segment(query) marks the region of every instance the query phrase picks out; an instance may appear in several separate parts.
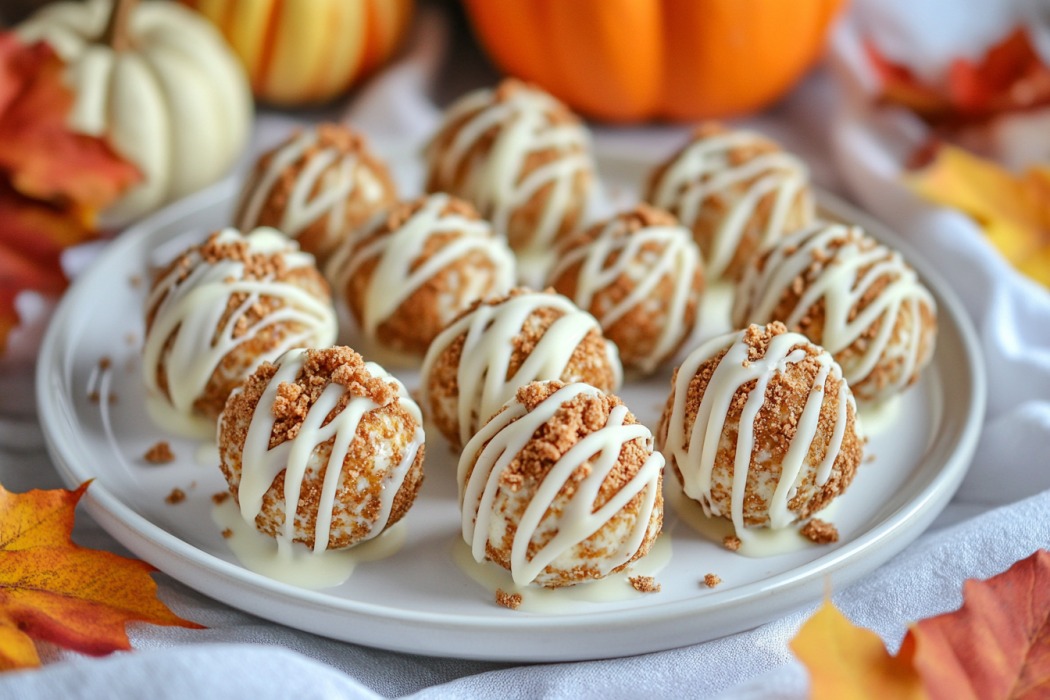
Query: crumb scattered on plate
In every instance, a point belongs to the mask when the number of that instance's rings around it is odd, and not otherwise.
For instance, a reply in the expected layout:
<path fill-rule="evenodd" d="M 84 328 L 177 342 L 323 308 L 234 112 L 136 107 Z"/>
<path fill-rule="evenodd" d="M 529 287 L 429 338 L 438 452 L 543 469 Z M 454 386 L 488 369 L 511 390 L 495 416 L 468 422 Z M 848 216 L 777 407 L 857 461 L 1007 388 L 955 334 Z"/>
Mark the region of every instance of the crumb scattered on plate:
<path fill-rule="evenodd" d="M 704 576 L 704 584 L 709 588 L 714 588 L 722 582 L 721 578 L 715 574 L 709 573 Z"/>
<path fill-rule="evenodd" d="M 496 603 L 504 607 L 514 610 L 518 609 L 521 605 L 523 600 L 521 594 L 509 594 L 501 589 L 497 589 L 495 596 Z"/>
<path fill-rule="evenodd" d="M 837 542 L 839 538 L 839 534 L 835 525 L 818 519 L 814 518 L 801 528 L 800 534 L 811 541 L 817 544 L 827 544 Z"/>
<path fill-rule="evenodd" d="M 230 496 L 230 492 L 218 492 L 211 496 L 212 501 L 217 505 L 224 503 Z"/>
<path fill-rule="evenodd" d="M 660 584 L 656 583 L 654 577 L 650 576 L 633 576 L 628 579 L 631 586 L 636 590 L 643 593 L 654 592 L 660 592 L 661 588 Z"/>
<path fill-rule="evenodd" d="M 143 457 L 144 461 L 151 464 L 160 464 L 169 463 L 175 460 L 176 456 L 167 441 L 159 441 L 148 450 Z"/>
<path fill-rule="evenodd" d="M 233 536 L 234 533 L 232 529 L 228 528 L 226 528 L 221 533 L 223 538 L 228 539 Z"/>
<path fill-rule="evenodd" d="M 732 551 L 736 551 L 740 549 L 742 542 L 738 537 L 734 536 L 726 536 L 723 541 L 723 546 L 728 550 Z"/>
<path fill-rule="evenodd" d="M 171 505 L 177 504 L 185 500 L 186 496 L 185 492 L 178 488 L 174 488 L 169 495 L 165 498 L 165 502 Z"/>

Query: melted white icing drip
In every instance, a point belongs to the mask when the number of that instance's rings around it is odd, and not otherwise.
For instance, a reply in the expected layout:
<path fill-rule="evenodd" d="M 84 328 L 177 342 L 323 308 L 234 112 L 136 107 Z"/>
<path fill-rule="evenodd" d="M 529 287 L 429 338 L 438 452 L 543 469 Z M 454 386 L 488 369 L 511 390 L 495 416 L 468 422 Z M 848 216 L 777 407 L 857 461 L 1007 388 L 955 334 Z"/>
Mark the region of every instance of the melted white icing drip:
<path fill-rule="evenodd" d="M 428 378 L 437 359 L 459 335 L 467 333 L 457 372 L 459 393 L 458 416 L 461 444 L 466 444 L 478 425 L 485 423 L 508 401 L 512 399 L 519 388 L 533 381 L 560 379 L 575 350 L 591 329 L 601 329 L 598 321 L 562 295 L 538 292 L 530 292 L 506 300 L 496 305 L 481 304 L 478 308 L 446 327 L 430 346 L 423 364 L 421 393 L 424 405 L 429 405 Z M 512 339 L 519 334 L 530 314 L 544 308 L 551 308 L 564 313 L 549 328 L 513 376 L 506 378 L 513 350 Z M 622 383 L 622 370 L 616 345 L 606 340 L 608 361 L 616 376 L 614 390 Z"/>
<path fill-rule="evenodd" d="M 629 441 L 642 438 L 651 451 L 654 437 L 642 424 L 624 425 L 629 410 L 622 405 L 613 408 L 604 427 L 586 436 L 559 458 L 544 478 L 519 520 L 512 544 L 511 572 L 515 585 L 529 584 L 555 559 L 596 532 L 639 493 L 645 492 L 632 532 L 614 555 L 595 562 L 602 576 L 631 559 L 643 542 L 655 504 L 664 458 L 659 452 L 652 453 L 633 478 L 599 509 L 593 510 L 596 497 L 606 478 L 617 463 L 621 449 Z M 475 561 L 484 562 L 494 499 L 500 487 L 501 474 L 542 425 L 553 417 L 562 404 L 582 394 L 592 396 L 601 394 L 600 390 L 582 383 L 574 383 L 559 389 L 530 412 L 514 399 L 478 432 L 465 447 L 458 465 L 463 538 L 471 547 Z M 546 513 L 575 470 L 592 457 L 591 472 L 576 485 L 574 496 L 562 511 L 555 536 L 529 559 L 528 547 Z M 466 475 L 473 465 L 468 482 Z"/>
<path fill-rule="evenodd" d="M 843 366 L 846 381 L 853 386 L 860 384 L 883 358 L 887 360 L 903 359 L 903 364 L 895 383 L 880 392 L 883 396 L 903 390 L 917 369 L 923 336 L 920 307 L 925 304 L 934 313 L 936 309 L 935 300 L 900 254 L 881 244 L 862 250 L 860 243 L 875 243 L 860 227 L 837 224 L 819 224 L 812 228 L 797 232 L 784 239 L 770 251 L 762 272 L 751 265 L 742 281 L 733 314 L 736 321 L 762 324 L 781 319 L 790 328 L 796 326 L 814 304 L 823 299 L 825 316 L 822 337 L 813 339 L 834 355 L 851 346 L 876 320 L 883 319 L 878 334 L 869 341 L 863 355 Z M 826 261 L 817 278 L 810 283 L 787 318 L 772 319 L 774 310 L 797 277 L 804 276 L 817 259 Z M 890 343 L 900 310 L 905 304 L 910 305 L 913 324 L 899 347 L 891 348 Z M 892 280 L 855 318 L 850 318 L 851 311 L 874 284 L 886 276 Z M 833 253 L 831 245 L 842 243 Z"/>
<path fill-rule="evenodd" d="M 355 187 L 355 174 L 365 177 L 365 169 L 358 170 L 358 159 L 354 153 L 343 153 L 334 148 L 327 148 L 315 153 L 298 174 L 291 190 L 278 228 L 287 235 L 294 238 L 310 225 L 323 217 L 327 217 L 326 240 L 335 240 L 344 228 L 346 204 Z M 245 192 L 248 198 L 236 227 L 244 231 L 255 227 L 267 199 L 283 172 L 302 158 L 318 141 L 317 130 L 307 130 L 302 135 L 281 147 L 274 153 L 266 170 L 252 179 Z M 316 196 L 313 194 L 319 182 L 321 186 Z M 380 187 L 377 181 L 372 188 Z"/>
<path fill-rule="evenodd" d="M 358 248 L 359 241 L 367 240 L 385 222 L 387 213 L 379 214 L 367 225 L 348 236 L 329 262 L 326 272 L 336 290 L 345 290 L 347 283 L 364 262 L 378 257 L 379 261 L 372 274 L 362 305 L 362 328 L 367 337 L 374 341 L 378 327 L 392 315 L 400 305 L 425 283 L 447 266 L 474 251 L 482 251 L 495 267 L 496 282 L 490 290 L 479 290 L 475 298 L 480 298 L 483 292 L 498 296 L 506 294 L 515 282 L 515 260 L 503 237 L 494 234 L 489 223 L 480 219 L 474 220 L 458 214 L 441 214 L 451 198 L 446 194 L 435 194 L 428 197 L 424 206 L 396 230 L 377 238 L 367 245 Z M 447 243 L 415 270 L 410 267 L 422 255 L 428 240 L 433 236 L 459 232 L 459 237 Z"/>
<path fill-rule="evenodd" d="M 552 188 L 527 248 L 541 252 L 551 244 L 573 203 L 574 182 L 578 173 L 593 171 L 590 141 L 585 129 L 578 123 L 552 125 L 549 114 L 560 107 L 557 101 L 545 92 L 526 88 L 514 91 L 498 102 L 492 89 L 479 90 L 465 96 L 448 110 L 440 132 L 472 114 L 460 127 L 445 151 L 428 153 L 432 169 L 436 170 L 443 182 L 452 182 L 466 155 L 491 128 L 498 127 L 498 132 L 486 158 L 473 161 L 465 183 L 456 193 L 472 201 L 500 233 L 506 234 L 511 216 L 537 192 L 550 184 Z M 521 178 L 529 154 L 555 149 L 561 156 L 537 168 Z"/>
<path fill-rule="evenodd" d="M 147 404 L 153 418 L 161 427 L 186 436 L 214 439 L 215 423 L 196 413 L 193 404 L 203 393 L 210 378 L 225 356 L 239 345 L 249 341 L 265 328 L 283 322 L 301 324 L 303 331 L 286 336 L 276 348 L 260 355 L 245 376 L 265 361 L 272 361 L 292 347 L 329 345 L 335 340 L 337 332 L 336 315 L 329 300 L 318 298 L 296 285 L 272 279 L 246 280 L 243 261 L 226 259 L 211 264 L 204 262 L 198 251 L 192 251 L 190 273 L 180 281 L 183 268 L 175 268 L 156 284 L 147 298 L 146 310 L 157 309 L 143 349 L 143 375 L 148 394 Z M 314 265 L 313 256 L 299 251 L 297 245 L 273 229 L 263 227 L 245 236 L 233 229 L 225 229 L 218 237 L 220 243 L 247 241 L 250 252 L 282 256 L 287 270 Z M 263 297 L 279 299 L 284 303 L 250 326 L 239 338 L 233 337 L 238 322 Z M 247 297 L 220 330 L 219 325 L 231 296 L 241 292 Z M 167 373 L 169 402 L 158 385 L 157 374 L 162 364 Z M 169 351 L 164 352 L 168 339 L 177 330 L 177 336 Z"/>
<path fill-rule="evenodd" d="M 548 280 L 553 283 L 570 266 L 582 262 L 577 278 L 575 301 L 580 308 L 589 310 L 595 296 L 624 274 L 635 284 L 630 293 L 598 318 L 603 328 L 608 328 L 634 308 L 649 298 L 660 281 L 669 275 L 674 284 L 673 295 L 667 307 L 665 322 L 658 338 L 649 355 L 635 363 L 643 372 L 650 373 L 671 353 L 686 333 L 685 314 L 695 275 L 701 263 L 699 252 L 688 230 L 680 226 L 649 226 L 633 232 L 625 231 L 627 223 L 617 216 L 606 224 L 596 239 L 586 245 L 572 249 L 560 259 L 549 275 Z M 642 249 L 650 243 L 658 243 L 662 248 L 655 260 Z M 616 254 L 616 259 L 608 265 L 609 256 Z"/>
<path fill-rule="evenodd" d="M 310 409 L 296 436 L 270 449 L 269 443 L 276 417 L 271 409 L 281 382 L 293 382 L 306 361 L 306 350 L 296 348 L 277 360 L 278 370 L 267 386 L 252 417 L 241 458 L 242 468 L 238 496 L 242 518 L 252 525 L 263 507 L 263 498 L 278 474 L 285 469 L 284 489 L 285 519 L 282 532 L 276 539 L 283 550 L 290 552 L 295 532 L 295 515 L 310 456 L 316 447 L 335 437 L 328 463 L 335 468 L 326 469 L 314 532 L 315 538 L 314 553 L 321 553 L 327 548 L 331 532 L 332 513 L 345 459 L 350 446 L 357 434 L 361 417 L 380 406 L 367 397 L 353 396 L 343 410 L 329 423 L 322 427 L 322 423 L 347 391 L 346 387 L 333 383 L 328 384 Z M 370 528 L 362 542 L 378 536 L 386 526 L 394 499 L 425 440 L 419 408 L 408 396 L 403 385 L 375 363 L 366 363 L 366 368 L 373 377 L 381 377 L 397 385 L 400 405 L 418 422 L 412 442 L 404 448 L 402 460 L 396 465 L 384 464 L 377 453 L 375 468 L 385 470 L 379 515 L 373 520 L 361 518 L 360 523 Z"/>
<path fill-rule="evenodd" d="M 752 380 L 757 384 L 749 393 L 739 421 L 731 496 L 731 519 L 738 537 L 745 542 L 754 535 L 745 528 L 743 516 L 744 495 L 754 447 L 754 423 L 765 400 L 766 388 L 772 376 L 807 358 L 805 351 L 794 346 L 812 344 L 802 334 L 786 333 L 773 337 L 762 360 L 749 360 L 749 346 L 743 341 L 745 330 L 710 339 L 691 353 L 679 369 L 674 387 L 674 403 L 668 421 L 668 432 L 663 451 L 669 462 L 674 458 L 681 473 L 685 495 L 699 502 L 708 516 L 722 516 L 711 496 L 712 472 L 730 404 L 737 389 Z M 841 368 L 826 351 L 814 357 L 821 367 L 796 426 L 796 432 L 781 463 L 781 474 L 769 506 L 770 528 L 781 529 L 797 518 L 787 507 L 805 475 L 804 468 L 811 445 L 818 429 L 825 384 L 829 377 L 841 380 Z M 816 481 L 821 487 L 827 482 L 841 449 L 847 423 L 848 407 L 856 411 L 855 403 L 846 383 L 839 381 L 838 412 L 825 457 L 817 468 Z M 688 388 L 700 365 L 718 355 L 723 350 L 727 350 L 711 377 L 703 395 L 686 449 L 685 419 Z"/>
<path fill-rule="evenodd" d="M 759 250 L 768 248 L 784 234 L 786 223 L 796 198 L 800 197 L 805 210 L 803 221 L 808 223 L 814 216 L 814 204 L 808 189 L 808 170 L 803 162 L 791 154 L 780 152 L 765 153 L 735 166 L 729 165 L 729 151 L 768 141 L 759 134 L 747 131 L 734 131 L 694 141 L 679 155 L 662 176 L 653 195 L 653 205 L 675 211 L 680 221 L 690 229 L 694 227 L 707 197 L 725 192 L 742 182 L 754 179 L 745 194 L 734 202 L 715 233 L 709 258 L 705 263 L 709 278 L 713 280 L 722 276 L 736 252 L 748 223 L 754 215 L 761 198 L 775 192 L 773 207 L 759 245 Z"/>

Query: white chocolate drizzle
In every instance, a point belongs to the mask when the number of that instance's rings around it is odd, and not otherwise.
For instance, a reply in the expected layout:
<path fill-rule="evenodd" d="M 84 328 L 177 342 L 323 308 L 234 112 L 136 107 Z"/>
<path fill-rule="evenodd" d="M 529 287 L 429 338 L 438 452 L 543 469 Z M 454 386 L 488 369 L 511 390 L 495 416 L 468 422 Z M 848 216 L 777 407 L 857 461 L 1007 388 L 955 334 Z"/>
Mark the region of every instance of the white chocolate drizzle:
<path fill-rule="evenodd" d="M 203 393 L 213 373 L 225 357 L 239 345 L 250 341 L 265 329 L 279 323 L 298 324 L 302 330 L 288 334 L 270 351 L 260 354 L 244 376 L 266 361 L 272 361 L 291 348 L 325 346 L 334 342 L 337 332 L 336 316 L 330 300 L 319 298 L 299 286 L 270 277 L 258 280 L 245 279 L 245 266 L 241 260 L 224 259 L 212 264 L 204 261 L 198 250 L 190 250 L 190 273 L 180 280 L 185 269 L 176 266 L 152 288 L 146 302 L 147 312 L 156 309 L 152 324 L 146 337 L 143 354 L 143 373 L 150 413 L 161 427 L 185 436 L 214 439 L 215 424 L 194 410 L 194 403 Z M 219 245 L 245 241 L 251 254 L 279 255 L 289 270 L 314 266 L 314 257 L 299 250 L 297 244 L 273 229 L 262 227 L 245 236 L 234 229 L 225 229 L 216 238 Z M 263 298 L 280 300 L 282 304 L 251 325 L 238 337 L 233 337 L 238 323 Z M 220 324 L 232 296 L 243 293 L 246 297 L 221 328 Z M 162 365 L 168 378 L 166 399 L 158 384 L 158 373 Z M 170 348 L 166 348 L 169 338 L 178 332 Z"/>
<path fill-rule="evenodd" d="M 604 427 L 582 438 L 558 459 L 543 479 L 518 522 L 513 540 L 510 571 L 516 585 L 525 585 L 536 579 L 551 562 L 596 532 L 636 496 L 644 491 L 643 501 L 630 534 L 614 554 L 594 562 L 602 576 L 629 561 L 643 543 L 655 505 L 664 459 L 660 452 L 652 452 L 653 438 L 650 430 L 641 424 L 625 425 L 624 421 L 629 412 L 625 405 L 613 407 Z M 551 419 L 563 404 L 580 395 L 597 396 L 601 391 L 587 384 L 576 383 L 562 387 L 529 412 L 523 404 L 514 399 L 472 438 L 463 451 L 458 466 L 463 539 L 469 544 L 475 561 L 484 562 L 494 499 L 500 487 L 500 476 L 542 425 Z M 614 496 L 595 511 L 594 504 L 603 483 L 616 464 L 623 446 L 636 438 L 644 440 L 651 454 L 638 471 Z M 546 513 L 575 471 L 590 459 L 591 470 L 583 480 L 577 483 L 575 492 L 559 518 L 556 535 L 529 559 L 528 548 Z"/>
<path fill-rule="evenodd" d="M 734 131 L 692 141 L 675 159 L 662 175 L 651 198 L 654 206 L 675 212 L 682 224 L 693 230 L 702 211 L 706 199 L 717 194 L 722 194 L 741 183 L 753 180 L 744 194 L 732 204 L 730 210 L 717 227 L 709 256 L 705 263 L 709 279 L 715 280 L 722 277 L 737 251 L 748 223 L 755 214 L 760 201 L 770 193 L 774 193 L 773 206 L 759 244 L 759 251 L 768 248 L 787 232 L 785 228 L 796 199 L 801 199 L 803 209 L 803 223 L 807 224 L 814 219 L 814 203 L 808 189 L 808 169 L 800 159 L 783 151 L 764 153 L 735 166 L 729 162 L 729 153 L 735 149 L 768 142 L 763 136 L 749 131 Z"/>
<path fill-rule="evenodd" d="M 683 490 L 688 497 L 700 503 L 707 516 L 723 516 L 711 497 L 712 473 L 726 420 L 735 392 L 748 382 L 755 381 L 756 385 L 749 393 L 740 416 L 733 469 L 730 517 L 738 537 L 745 542 L 753 535 L 745 527 L 743 512 L 746 485 L 754 448 L 754 424 L 765 401 L 766 388 L 773 376 L 808 358 L 806 351 L 796 346 L 813 346 L 808 339 L 798 333 L 784 333 L 771 338 L 763 359 L 749 359 L 750 346 L 744 341 L 745 331 L 738 331 L 711 339 L 692 352 L 679 368 L 674 387 L 674 402 L 667 423 L 667 434 L 663 451 L 669 463 L 674 460 L 682 476 Z M 828 378 L 839 380 L 838 411 L 826 453 L 816 471 L 816 484 L 822 487 L 830 477 L 844 440 L 849 407 L 856 413 L 856 405 L 838 365 L 826 351 L 814 356 L 820 368 L 781 464 L 781 474 L 769 506 L 770 529 L 781 529 L 797 518 L 788 508 L 788 504 L 807 474 L 804 469 L 818 426 Z M 686 447 L 685 418 L 689 385 L 703 363 L 715 357 L 725 349 L 725 354 L 716 367 L 704 392 Z"/>
<path fill-rule="evenodd" d="M 823 223 L 786 237 L 770 251 L 761 272 L 751 265 L 741 283 L 734 307 L 733 318 L 740 325 L 746 322 L 762 324 L 779 319 L 789 328 L 795 328 L 815 304 L 824 300 L 824 319 L 822 336 L 811 339 L 834 356 L 850 347 L 878 320 L 882 320 L 877 335 L 868 342 L 861 356 L 843 364 L 844 377 L 852 387 L 858 387 L 881 361 L 902 361 L 901 368 L 894 382 L 879 391 L 881 397 L 892 395 L 905 387 L 918 369 L 924 336 L 921 305 L 935 313 L 937 303 L 899 252 L 876 242 L 859 227 Z M 818 276 L 809 281 L 797 303 L 786 318 L 773 318 L 773 313 L 784 295 L 799 277 L 806 278 L 815 261 L 822 261 Z M 904 304 L 911 307 L 912 326 L 904 336 L 904 342 L 891 345 L 898 317 Z M 854 317 L 853 310 L 876 283 L 887 278 L 891 281 Z"/>
<path fill-rule="evenodd" d="M 294 438 L 268 448 L 276 417 L 271 409 L 277 396 L 278 388 L 284 382 L 294 382 L 308 357 L 306 349 L 295 349 L 278 359 L 276 373 L 269 382 L 251 419 L 241 458 L 241 475 L 238 493 L 241 514 L 246 523 L 254 524 L 263 506 L 263 498 L 280 472 L 285 470 L 284 489 L 285 519 L 281 533 L 276 537 L 280 551 L 290 552 L 295 534 L 295 518 L 304 479 L 313 452 L 317 446 L 335 438 L 325 473 L 314 532 L 314 553 L 325 552 L 330 538 L 333 510 L 345 460 L 364 414 L 381 407 L 368 397 L 354 395 L 340 413 L 326 425 L 322 425 L 329 413 L 334 410 L 348 389 L 334 382 L 327 385 L 312 406 Z M 396 464 L 385 463 L 380 450 L 376 453 L 374 469 L 384 471 L 379 514 L 373 519 L 358 514 L 358 523 L 370 529 L 360 541 L 367 541 L 379 535 L 386 527 L 394 499 L 425 440 L 420 410 L 400 382 L 374 363 L 366 363 L 365 367 L 373 377 L 381 377 L 397 385 L 400 406 L 416 420 L 416 426 L 412 441 L 402 449 L 402 460 Z"/>
<path fill-rule="evenodd" d="M 376 238 L 365 246 L 359 243 L 369 239 L 386 220 L 387 213 L 377 214 L 370 222 L 347 237 L 333 255 L 326 269 L 327 276 L 336 290 L 345 290 L 348 282 L 364 262 L 376 258 L 380 259 L 371 276 L 362 304 L 362 329 L 369 340 L 375 340 L 378 327 L 393 315 L 400 305 L 432 277 L 457 260 L 475 251 L 481 251 L 494 265 L 494 283 L 490 289 L 478 289 L 475 294 L 465 294 L 468 303 L 485 295 L 504 296 L 514 284 L 516 272 L 515 260 L 503 236 L 495 234 L 488 222 L 454 213 L 443 214 L 451 198 L 446 194 L 435 194 L 427 197 L 424 205 L 396 230 Z M 414 270 L 412 265 L 423 253 L 430 237 L 445 234 L 461 234 L 444 245 Z M 469 278 L 460 282 L 470 286 Z"/>
<path fill-rule="evenodd" d="M 627 224 L 622 218 L 614 217 L 603 228 L 597 238 L 585 245 L 574 248 L 562 256 L 549 275 L 548 281 L 553 282 L 572 265 L 580 263 L 574 300 L 580 308 L 590 310 L 595 296 L 622 276 L 627 276 L 634 284 L 630 293 L 598 317 L 603 329 L 607 329 L 638 305 L 646 301 L 664 277 L 670 277 L 675 289 L 667 307 L 663 327 L 650 353 L 635 363 L 644 373 L 652 373 L 682 340 L 686 332 L 685 313 L 693 287 L 694 278 L 701 264 L 699 251 L 688 230 L 680 226 L 648 226 L 632 232 L 626 230 Z M 661 248 L 655 260 L 643 248 L 650 243 L 660 244 Z M 616 256 L 610 264 L 610 256 Z"/>
<path fill-rule="evenodd" d="M 574 184 L 578 173 L 593 172 L 590 139 L 584 127 L 577 123 L 555 124 L 549 119 L 552 112 L 562 107 L 555 99 L 543 91 L 522 87 L 497 100 L 495 90 L 483 89 L 466 95 L 449 109 L 438 134 L 469 116 L 458 128 L 450 144 L 440 151 L 431 146 L 427 154 L 431 170 L 437 172 L 442 182 L 452 183 L 464 160 L 480 139 L 494 128 L 498 130 L 486 158 L 470 161 L 466 182 L 454 193 L 470 200 L 501 234 L 506 234 L 512 215 L 543 188 L 550 185 L 551 189 L 534 232 L 526 247 L 530 251 L 542 252 L 549 247 L 574 203 Z M 560 156 L 536 168 L 522 178 L 528 155 L 554 149 Z"/>
<path fill-rule="evenodd" d="M 278 229 L 287 236 L 294 238 L 314 222 L 326 217 L 326 241 L 338 240 L 345 227 L 347 202 L 358 183 L 366 189 L 367 199 L 379 201 L 382 185 L 372 176 L 368 169 L 359 167 L 360 162 L 356 154 L 329 147 L 316 152 L 298 173 L 287 200 Z M 242 195 L 241 214 L 235 226 L 244 232 L 258 225 L 259 217 L 267 200 L 282 174 L 306 155 L 307 151 L 318 143 L 319 137 L 316 129 L 309 129 L 274 152 L 266 169 L 249 180 Z"/>
<path fill-rule="evenodd" d="M 543 292 L 527 292 L 507 299 L 495 305 L 483 304 L 445 328 L 431 344 L 423 363 L 421 392 L 423 404 L 429 406 L 429 376 L 438 358 L 462 333 L 466 336 L 457 372 L 458 394 L 458 419 L 461 444 L 466 444 L 479 426 L 485 423 L 508 401 L 512 399 L 519 388 L 534 381 L 560 379 L 577 347 L 592 329 L 600 330 L 600 323 L 590 314 L 581 310 L 570 300 L 562 295 Z M 546 307 L 563 313 L 550 326 L 512 377 L 507 375 L 514 348 L 513 339 L 519 334 L 530 315 Z M 616 345 L 605 340 L 608 363 L 614 373 L 614 392 L 622 383 L 622 370 Z"/>

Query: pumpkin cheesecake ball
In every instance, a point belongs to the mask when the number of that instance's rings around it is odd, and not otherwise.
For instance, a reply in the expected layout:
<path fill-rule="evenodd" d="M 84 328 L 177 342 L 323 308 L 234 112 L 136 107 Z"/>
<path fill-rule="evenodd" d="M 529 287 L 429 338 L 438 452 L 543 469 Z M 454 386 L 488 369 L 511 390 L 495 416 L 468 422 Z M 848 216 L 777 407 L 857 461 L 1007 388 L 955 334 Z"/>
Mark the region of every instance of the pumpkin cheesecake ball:
<path fill-rule="evenodd" d="M 260 228 L 246 235 L 231 228 L 214 234 L 202 245 L 190 248 L 157 274 L 146 302 L 146 333 L 143 354 L 143 375 L 150 414 L 161 428 L 187 436 L 211 439 L 215 434 L 215 423 L 232 390 L 263 362 L 274 360 L 289 349 L 330 345 L 336 339 L 337 325 L 328 285 L 315 267 L 313 256 L 300 251 L 297 244 L 272 228 Z"/>
<path fill-rule="evenodd" d="M 598 319 L 607 338 L 616 343 L 624 365 L 648 374 L 674 355 L 690 335 L 696 323 L 698 306 L 704 280 L 699 251 L 688 230 L 680 226 L 673 216 L 644 204 L 565 240 L 558 250 L 557 262 L 549 274 L 548 283 Z"/>
<path fill-rule="evenodd" d="M 235 213 L 235 225 L 243 231 L 259 226 L 271 226 L 298 240 L 303 250 L 313 254 L 322 263 L 352 230 L 368 221 L 374 214 L 391 206 L 397 199 L 396 189 L 385 164 L 372 153 L 364 135 L 348 126 L 332 123 L 325 123 L 294 134 L 285 143 L 262 156 L 244 184 Z"/>
<path fill-rule="evenodd" d="M 783 324 L 774 322 L 764 327 L 755 325 L 707 341 L 690 354 L 677 371 L 657 433 L 658 444 L 687 497 L 699 503 L 707 515 L 732 520 L 738 538 L 746 543 L 754 528 L 779 529 L 814 515 L 847 489 L 862 459 L 863 442 L 857 422 L 855 400 L 838 364 L 830 354 L 800 334 L 788 332 Z"/>
<path fill-rule="evenodd" d="M 709 280 L 738 280 L 752 257 L 772 245 L 786 234 L 813 223 L 815 217 L 813 200 L 808 181 L 808 169 L 800 159 L 783 151 L 776 143 L 754 132 L 728 129 L 718 124 L 708 122 L 697 129 L 692 141 L 651 174 L 645 199 L 654 206 L 670 211 L 691 231 L 702 252 Z"/>
<path fill-rule="evenodd" d="M 423 479 L 424 435 L 419 407 L 408 396 L 403 385 L 374 363 L 367 363 L 350 348 L 337 347 L 320 350 L 294 350 L 258 368 L 230 398 L 220 420 L 218 437 L 222 471 L 244 519 L 263 533 L 287 543 L 300 542 L 316 552 L 346 548 L 374 538 L 401 519 L 413 503 Z"/>
<path fill-rule="evenodd" d="M 507 78 L 495 90 L 485 89 L 470 93 L 451 105 L 439 130 L 425 151 L 428 169 L 427 192 L 448 192 L 471 202 L 517 252 L 547 252 L 554 241 L 572 232 L 582 219 L 594 181 L 594 167 L 589 136 L 580 119 L 561 103 L 539 88 Z"/>
<path fill-rule="evenodd" d="M 390 348 L 422 356 L 442 328 L 479 299 L 503 296 L 514 286 L 517 262 L 503 237 L 495 233 L 470 204 L 443 194 L 435 194 L 397 205 L 348 237 L 330 260 L 326 272 L 335 290 L 343 295 L 356 321 L 368 338 Z"/>
<path fill-rule="evenodd" d="M 884 401 L 914 383 L 933 355 L 936 332 L 936 301 L 900 253 L 877 242 L 860 227 L 837 224 L 819 224 L 786 237 L 751 264 L 739 287 L 733 311 L 735 325 L 781 321 L 792 331 L 799 332 L 834 355 L 857 399 L 866 402 Z"/>
<path fill-rule="evenodd" d="M 566 384 L 555 380 L 528 384 L 516 391 L 513 398 L 466 445 L 458 466 L 463 535 L 477 561 L 490 560 L 510 571 L 516 585 L 535 583 L 552 589 L 597 580 L 624 569 L 632 562 L 646 555 L 661 531 L 663 506 L 661 491 L 664 457 L 654 452 L 651 432 L 639 423 L 619 398 L 582 383 Z"/>
<path fill-rule="evenodd" d="M 556 379 L 566 382 L 584 382 L 608 392 L 617 390 L 622 380 L 622 370 L 616 346 L 604 338 L 597 320 L 565 297 L 552 291 L 538 292 L 518 287 L 504 297 L 477 302 L 442 331 L 428 349 L 421 375 L 421 402 L 434 424 L 456 449 L 461 448 L 521 387 L 534 381 Z"/>

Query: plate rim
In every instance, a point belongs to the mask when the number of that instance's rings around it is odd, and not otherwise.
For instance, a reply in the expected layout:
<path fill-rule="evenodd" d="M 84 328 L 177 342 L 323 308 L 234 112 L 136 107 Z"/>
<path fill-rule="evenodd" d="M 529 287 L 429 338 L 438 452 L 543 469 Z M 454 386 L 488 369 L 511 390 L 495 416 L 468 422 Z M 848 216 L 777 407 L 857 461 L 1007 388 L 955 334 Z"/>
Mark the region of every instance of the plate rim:
<path fill-rule="evenodd" d="M 219 558 L 187 542 L 138 513 L 98 482 L 83 497 L 90 513 L 102 512 L 102 525 L 111 517 L 147 548 L 156 548 L 196 569 L 254 589 L 256 595 L 281 597 L 287 602 L 367 617 L 379 621 L 398 621 L 450 627 L 464 631 L 492 629 L 555 630 L 584 626 L 617 627 L 642 619 L 649 624 L 687 615 L 697 616 L 732 607 L 753 598 L 801 586 L 833 572 L 867 552 L 876 551 L 901 536 L 911 534 L 907 529 L 940 497 L 938 513 L 948 503 L 968 469 L 980 435 L 987 402 L 987 378 L 978 336 L 961 301 L 935 268 L 889 227 L 825 190 L 814 187 L 818 205 L 859 225 L 901 251 L 938 298 L 938 318 L 949 317 L 959 336 L 973 390 L 958 439 L 937 475 L 918 493 L 857 538 L 812 561 L 779 574 L 737 587 L 696 597 L 622 609 L 558 614 L 530 614 L 512 618 L 410 610 L 338 597 L 281 583 Z M 129 228 L 110 243 L 96 261 L 70 286 L 54 311 L 38 355 L 36 373 L 36 396 L 40 423 L 53 464 L 69 489 L 92 477 L 79 467 L 73 450 L 58 421 L 58 391 L 52 392 L 52 369 L 56 364 L 61 375 L 62 356 L 59 346 L 75 298 L 89 288 L 105 262 L 135 245 L 138 239 L 197 210 L 234 197 L 238 183 L 231 177 L 170 205 Z M 524 659 L 515 655 L 470 656 L 452 650 L 421 652 L 463 658 Z M 184 583 L 189 576 L 166 567 L 165 573 Z M 910 538 L 904 547 L 925 531 L 925 527 Z M 151 557 L 137 551 L 136 555 L 149 562 Z M 106 528 L 119 541 L 129 547 L 113 530 Z"/>

